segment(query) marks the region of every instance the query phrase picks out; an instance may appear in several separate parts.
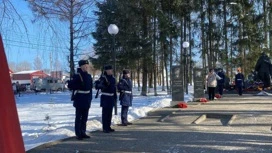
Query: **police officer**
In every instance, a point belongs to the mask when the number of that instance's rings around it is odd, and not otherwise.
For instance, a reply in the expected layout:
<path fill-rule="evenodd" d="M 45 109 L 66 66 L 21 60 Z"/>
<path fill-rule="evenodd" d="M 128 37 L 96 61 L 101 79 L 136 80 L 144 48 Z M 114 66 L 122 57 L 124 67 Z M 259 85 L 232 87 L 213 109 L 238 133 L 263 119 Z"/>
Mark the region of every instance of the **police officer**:
<path fill-rule="evenodd" d="M 101 94 L 100 105 L 102 108 L 102 120 L 103 132 L 105 133 L 114 132 L 115 130 L 110 127 L 111 125 L 112 116 L 113 108 L 117 99 L 116 86 L 116 81 L 113 75 L 112 66 L 110 65 L 108 65 L 104 67 L 104 75 L 101 76 L 99 80 L 101 80 L 96 84 L 96 88 L 99 89 L 101 89 Z"/>
<path fill-rule="evenodd" d="M 220 68 L 218 74 L 218 75 L 221 79 L 217 81 L 218 85 L 218 91 L 221 96 L 223 95 L 223 90 L 225 82 L 225 75 L 222 69 L 223 68 Z"/>
<path fill-rule="evenodd" d="M 72 80 L 68 82 L 68 88 L 74 90 L 73 95 L 74 93 L 74 96 L 73 101 L 74 101 L 73 105 L 76 109 L 75 114 L 75 133 L 77 137 L 78 140 L 82 140 L 84 138 L 89 138 L 91 137 L 86 134 L 86 125 L 88 118 L 89 109 L 91 105 L 92 95 L 92 89 L 93 83 L 91 75 L 87 72 L 87 71 L 89 67 L 89 62 L 86 60 L 80 60 L 78 63 L 80 68 L 77 69 L 78 73 L 74 75 Z"/>
<path fill-rule="evenodd" d="M 236 88 L 238 89 L 238 93 L 241 97 L 242 96 L 244 84 L 244 76 L 241 72 L 241 68 L 239 68 L 241 67 L 237 68 L 237 72 L 238 72 L 235 77 L 235 82 Z"/>
<path fill-rule="evenodd" d="M 121 111 L 121 118 L 122 124 L 120 125 L 125 126 L 130 125 L 133 123 L 128 122 L 127 118 L 128 112 L 129 107 L 132 106 L 132 101 L 133 97 L 132 92 L 132 83 L 130 79 L 130 75 L 128 70 L 123 70 L 123 76 L 121 80 L 119 82 L 117 86 L 118 90 L 119 92 L 120 90 L 120 105 L 122 106 Z"/>

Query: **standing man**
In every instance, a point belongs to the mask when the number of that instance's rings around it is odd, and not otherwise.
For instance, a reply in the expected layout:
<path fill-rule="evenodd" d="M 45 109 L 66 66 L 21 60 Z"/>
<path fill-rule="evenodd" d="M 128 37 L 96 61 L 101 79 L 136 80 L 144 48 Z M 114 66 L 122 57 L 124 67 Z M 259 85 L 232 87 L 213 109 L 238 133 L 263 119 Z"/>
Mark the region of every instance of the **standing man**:
<path fill-rule="evenodd" d="M 218 80 L 218 91 L 221 96 L 223 95 L 223 91 L 225 82 L 225 75 L 222 68 L 220 68 L 218 74 L 218 76 L 222 79 Z"/>
<path fill-rule="evenodd" d="M 120 125 L 125 126 L 133 124 L 129 122 L 128 122 L 127 118 L 128 112 L 129 107 L 132 106 L 133 95 L 132 94 L 132 83 L 130 77 L 129 71 L 127 70 L 123 70 L 123 76 L 119 83 L 118 84 L 118 91 L 120 91 L 120 96 L 119 101 L 120 99 L 120 105 L 122 106 L 121 111 L 121 118 L 122 124 Z"/>
<path fill-rule="evenodd" d="M 20 98 L 21 86 L 20 84 L 17 80 L 16 85 L 16 92 Z"/>
<path fill-rule="evenodd" d="M 100 89 L 101 91 L 101 98 L 100 105 L 102 108 L 102 120 L 103 132 L 105 133 L 114 132 L 115 130 L 110 127 L 111 125 L 112 116 L 113 108 L 117 99 L 116 86 L 116 81 L 113 75 L 112 65 L 108 65 L 104 67 L 104 75 L 101 76 L 96 84 L 96 89 Z"/>
<path fill-rule="evenodd" d="M 86 134 L 86 129 L 88 117 L 89 109 L 91 105 L 92 95 L 92 89 L 93 83 L 91 75 L 87 72 L 87 71 L 89 67 L 89 62 L 86 60 L 80 60 L 78 63 L 80 68 L 77 69 L 78 73 L 74 75 L 72 80 L 68 82 L 68 88 L 73 90 L 73 102 L 74 100 L 73 106 L 74 106 L 76 110 L 75 115 L 76 113 L 75 122 L 75 133 L 77 137 L 78 140 L 82 140 L 84 138 L 89 138 L 91 137 Z"/>
<path fill-rule="evenodd" d="M 238 90 L 238 94 L 241 96 L 242 96 L 244 84 L 244 76 L 241 72 L 241 68 L 239 68 L 241 67 L 237 68 L 237 72 L 238 72 L 235 77 L 235 85 Z"/>

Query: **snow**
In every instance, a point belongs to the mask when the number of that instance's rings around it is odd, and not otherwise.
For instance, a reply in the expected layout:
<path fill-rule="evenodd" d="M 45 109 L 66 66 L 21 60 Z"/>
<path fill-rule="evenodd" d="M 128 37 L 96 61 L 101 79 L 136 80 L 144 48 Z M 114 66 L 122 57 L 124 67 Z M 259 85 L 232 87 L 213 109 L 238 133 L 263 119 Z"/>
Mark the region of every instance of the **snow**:
<path fill-rule="evenodd" d="M 29 150 L 42 144 L 62 139 L 69 137 L 75 136 L 74 132 L 74 128 L 75 110 L 70 99 L 70 91 L 64 92 L 59 92 L 51 94 L 39 93 L 36 96 L 34 93 L 30 93 L 24 94 L 20 97 L 16 97 L 17 108 L 23 137 L 26 150 Z M 134 94 L 133 105 L 129 111 L 128 120 L 131 121 L 136 120 L 147 115 L 148 112 L 161 108 L 169 106 L 171 102 L 171 96 L 166 94 L 166 92 L 158 89 L 158 96 L 153 96 L 153 93 L 149 93 L 148 96 L 141 96 L 135 87 Z M 87 128 L 88 132 L 99 130 L 101 130 L 102 126 L 101 121 L 101 114 L 102 110 L 100 106 L 100 98 L 96 98 L 98 99 L 93 99 L 89 113 Z M 120 124 L 120 114 L 121 108 L 118 102 L 118 115 L 113 115 L 112 124 Z M 187 102 L 192 100 L 192 93 L 190 92 L 190 94 L 185 96 L 185 101 Z M 93 94 L 97 93 L 94 89 Z M 191 86 L 189 91 L 193 90 Z"/>
<path fill-rule="evenodd" d="M 31 70 L 27 71 L 22 71 L 14 73 L 12 74 L 29 74 L 34 73 L 40 71 L 38 70 Z"/>

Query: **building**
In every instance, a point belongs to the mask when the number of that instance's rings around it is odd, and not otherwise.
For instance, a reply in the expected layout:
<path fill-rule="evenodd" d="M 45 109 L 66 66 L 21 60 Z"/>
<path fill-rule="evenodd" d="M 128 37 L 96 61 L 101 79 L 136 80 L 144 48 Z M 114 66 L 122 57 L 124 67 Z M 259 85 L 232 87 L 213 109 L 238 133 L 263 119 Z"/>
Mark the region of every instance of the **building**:
<path fill-rule="evenodd" d="M 33 70 L 29 71 L 25 71 L 17 72 L 12 74 L 12 81 L 13 83 L 18 81 L 21 84 L 32 84 L 33 82 L 32 83 L 33 78 L 44 78 L 48 76 L 47 74 L 40 70 Z"/>

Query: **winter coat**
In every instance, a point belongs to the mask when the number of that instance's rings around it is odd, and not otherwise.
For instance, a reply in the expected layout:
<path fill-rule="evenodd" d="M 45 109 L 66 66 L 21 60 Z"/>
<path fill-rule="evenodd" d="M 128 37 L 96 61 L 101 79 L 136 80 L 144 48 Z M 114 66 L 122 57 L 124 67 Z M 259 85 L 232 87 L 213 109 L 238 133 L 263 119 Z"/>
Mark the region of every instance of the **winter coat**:
<path fill-rule="evenodd" d="M 132 84 L 131 80 L 127 78 L 123 78 L 123 80 L 122 78 L 118 84 L 117 89 L 118 87 L 118 91 L 120 91 L 120 96 L 119 101 L 120 99 L 120 105 L 125 106 L 132 106 L 133 95 L 132 92 Z"/>
<path fill-rule="evenodd" d="M 74 75 L 72 80 L 68 82 L 68 88 L 75 91 L 74 92 L 75 96 L 74 97 L 74 101 L 73 106 L 77 108 L 90 108 L 92 99 L 92 91 L 93 83 L 91 75 L 86 72 L 84 72 L 80 69 L 78 69 L 78 73 Z M 81 79 L 82 76 L 82 81 Z M 80 76 L 81 74 L 81 78 Z"/>
<path fill-rule="evenodd" d="M 218 72 L 218 76 L 222 79 L 218 80 L 217 81 L 218 85 L 224 86 L 225 82 L 225 76 L 224 72 Z"/>
<path fill-rule="evenodd" d="M 217 85 L 217 80 L 218 80 L 222 79 L 215 73 L 209 73 L 206 78 L 208 88 L 209 87 L 216 87 Z"/>
<path fill-rule="evenodd" d="M 258 59 L 258 60 L 255 66 L 255 71 L 257 71 L 258 73 L 267 72 L 265 73 L 270 73 L 271 69 L 271 62 L 268 56 L 264 54 Z"/>
<path fill-rule="evenodd" d="M 117 101 L 116 84 L 116 79 L 111 75 L 105 75 L 107 74 L 103 75 L 98 79 L 100 80 L 96 86 L 96 88 L 101 90 L 100 106 L 103 107 L 113 107 L 115 104 L 116 99 Z"/>
<path fill-rule="evenodd" d="M 238 73 L 237 75 L 236 73 L 235 79 L 235 83 L 236 87 L 239 87 L 237 88 L 242 87 L 244 86 L 244 75 L 242 73 Z"/>

